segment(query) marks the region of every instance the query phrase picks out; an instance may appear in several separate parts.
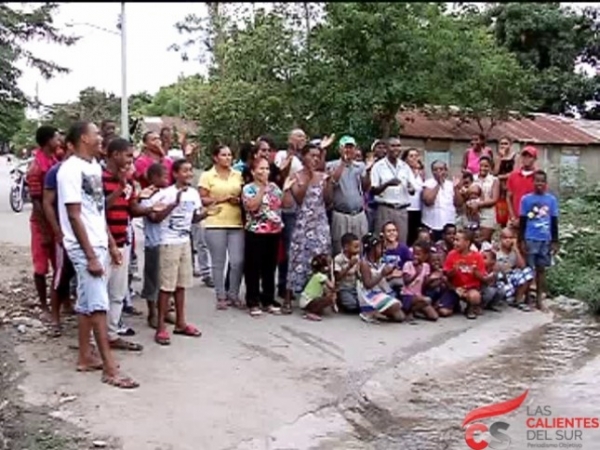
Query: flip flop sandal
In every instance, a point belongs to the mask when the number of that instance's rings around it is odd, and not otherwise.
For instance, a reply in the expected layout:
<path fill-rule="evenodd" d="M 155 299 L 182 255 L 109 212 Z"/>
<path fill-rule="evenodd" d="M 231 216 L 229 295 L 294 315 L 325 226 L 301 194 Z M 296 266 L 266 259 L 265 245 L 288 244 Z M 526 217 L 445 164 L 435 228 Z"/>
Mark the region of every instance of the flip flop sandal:
<path fill-rule="evenodd" d="M 217 310 L 227 310 L 229 307 L 229 305 L 227 301 L 223 300 L 218 300 L 216 306 Z"/>
<path fill-rule="evenodd" d="M 469 310 L 465 312 L 465 317 L 470 320 L 474 320 L 477 319 L 478 316 L 471 310 Z"/>
<path fill-rule="evenodd" d="M 532 308 L 528 305 L 524 303 L 522 303 L 517 306 L 517 308 L 520 310 L 524 312 L 531 312 L 532 310 Z"/>
<path fill-rule="evenodd" d="M 184 328 L 180 330 L 176 329 L 173 330 L 173 334 L 178 335 L 180 335 L 188 337 L 200 337 L 202 334 L 200 330 L 194 326 L 190 324 L 187 324 Z"/>
<path fill-rule="evenodd" d="M 303 318 L 310 321 L 315 321 L 317 322 L 322 321 L 322 317 L 319 316 L 315 314 L 309 313 L 307 313 L 303 315 Z"/>
<path fill-rule="evenodd" d="M 128 377 L 124 376 L 123 377 L 118 375 L 112 376 L 102 375 L 102 382 L 109 385 L 122 389 L 134 389 L 139 387 L 139 383 Z"/>
<path fill-rule="evenodd" d="M 169 333 L 165 330 L 161 331 L 157 331 L 154 338 L 155 342 L 160 345 L 165 346 L 170 345 L 170 338 Z"/>
<path fill-rule="evenodd" d="M 277 315 L 281 315 L 282 313 L 282 311 L 280 307 L 272 306 L 272 305 L 267 308 L 267 312 L 270 314 Z"/>
<path fill-rule="evenodd" d="M 140 352 L 143 350 L 143 346 L 140 344 L 125 340 L 121 339 L 116 339 L 118 340 L 110 341 L 109 344 L 111 349 L 128 351 L 135 352 Z"/>
<path fill-rule="evenodd" d="M 281 313 L 284 315 L 291 315 L 293 311 L 292 309 L 292 305 L 290 304 L 283 304 L 281 308 Z"/>
<path fill-rule="evenodd" d="M 249 315 L 252 317 L 258 317 L 262 316 L 262 312 L 260 308 L 251 308 L 249 311 Z"/>
<path fill-rule="evenodd" d="M 62 336 L 62 326 L 60 325 L 52 325 L 50 328 L 50 336 L 54 338 L 57 338 Z"/>
<path fill-rule="evenodd" d="M 92 365 L 87 365 L 85 366 L 81 365 L 77 365 L 76 370 L 78 372 L 90 372 L 99 371 L 103 369 L 103 365 L 100 361 L 99 363 Z"/>

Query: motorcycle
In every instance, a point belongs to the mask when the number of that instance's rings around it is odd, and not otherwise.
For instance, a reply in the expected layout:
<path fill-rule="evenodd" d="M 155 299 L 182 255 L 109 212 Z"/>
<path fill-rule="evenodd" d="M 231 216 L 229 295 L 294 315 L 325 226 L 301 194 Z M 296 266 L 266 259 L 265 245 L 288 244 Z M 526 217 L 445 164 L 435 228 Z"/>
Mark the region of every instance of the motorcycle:
<path fill-rule="evenodd" d="M 17 213 L 21 212 L 23 210 L 25 203 L 30 202 L 29 191 L 26 181 L 26 174 L 29 166 L 33 159 L 34 158 L 29 158 L 29 159 L 19 162 L 10 172 L 12 183 L 9 196 L 10 205 L 13 211 Z"/>

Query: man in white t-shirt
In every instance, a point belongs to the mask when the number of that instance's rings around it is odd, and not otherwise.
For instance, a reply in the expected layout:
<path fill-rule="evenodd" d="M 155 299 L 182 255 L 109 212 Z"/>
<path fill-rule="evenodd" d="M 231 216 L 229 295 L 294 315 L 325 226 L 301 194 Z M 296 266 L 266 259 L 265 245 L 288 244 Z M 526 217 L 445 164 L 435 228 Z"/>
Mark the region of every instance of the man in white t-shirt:
<path fill-rule="evenodd" d="M 198 191 L 190 187 L 194 176 L 192 164 L 184 159 L 174 161 L 172 169 L 175 184 L 163 189 L 152 198 L 155 211 L 148 217 L 152 222 L 161 224 L 160 233 L 159 256 L 159 290 L 157 314 L 158 316 L 155 340 L 159 345 L 170 345 L 170 336 L 166 329 L 165 321 L 170 297 L 174 295 L 176 314 L 175 327 L 173 333 L 186 336 L 195 337 L 201 336 L 201 332 L 194 326 L 186 322 L 184 310 L 185 296 L 185 290 L 192 287 L 192 259 L 191 240 L 192 224 L 199 222 L 207 216 L 207 211 L 201 212 L 202 204 Z"/>
<path fill-rule="evenodd" d="M 108 231 L 105 216 L 105 200 L 102 183 L 102 169 L 96 158 L 100 155 L 102 140 L 94 123 L 82 121 L 74 124 L 67 135 L 66 142 L 72 144 L 75 150 L 73 155 L 62 164 L 57 175 L 57 191 L 59 220 L 63 237 L 63 245 L 72 263 L 77 275 L 77 302 L 75 308 L 79 316 L 79 355 L 77 367 L 78 371 L 103 370 L 102 382 L 121 388 L 138 388 L 138 383 L 127 377 L 119 375 L 117 366 L 110 350 L 107 327 L 107 313 L 109 306 L 106 275 L 109 253 L 113 264 L 121 264 L 121 255 Z M 89 338 L 93 330 L 102 361 L 99 361 L 93 353 Z"/>

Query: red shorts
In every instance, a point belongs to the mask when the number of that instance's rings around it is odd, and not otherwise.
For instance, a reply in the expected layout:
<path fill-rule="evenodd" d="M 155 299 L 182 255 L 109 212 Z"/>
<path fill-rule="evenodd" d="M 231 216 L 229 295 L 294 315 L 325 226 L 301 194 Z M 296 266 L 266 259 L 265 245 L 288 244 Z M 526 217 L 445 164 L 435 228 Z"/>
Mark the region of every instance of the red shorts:
<path fill-rule="evenodd" d="M 31 250 L 34 274 L 39 275 L 47 275 L 51 266 L 54 271 L 56 266 L 55 255 L 55 246 L 53 242 L 46 244 L 44 242 L 44 238 L 40 226 L 37 221 L 30 221 L 31 239 Z"/>

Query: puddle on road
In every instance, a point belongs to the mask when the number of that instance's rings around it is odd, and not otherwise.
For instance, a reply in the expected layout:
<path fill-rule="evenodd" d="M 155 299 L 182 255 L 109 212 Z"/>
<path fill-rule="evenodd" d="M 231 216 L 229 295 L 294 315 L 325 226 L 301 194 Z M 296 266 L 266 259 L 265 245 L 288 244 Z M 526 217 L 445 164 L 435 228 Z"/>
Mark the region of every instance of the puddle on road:
<path fill-rule="evenodd" d="M 460 425 L 466 413 L 475 407 L 490 404 L 517 395 L 526 389 L 538 387 L 558 375 L 576 370 L 600 354 L 600 323 L 588 317 L 558 319 L 554 322 L 524 335 L 515 344 L 484 360 L 479 361 L 440 380 L 433 373 L 431 377 L 413 384 L 410 396 L 401 417 L 389 417 L 388 413 L 368 408 L 362 414 L 377 429 L 375 437 L 372 429 L 367 433 L 361 433 L 363 442 L 368 443 L 370 448 L 381 450 L 399 449 L 406 450 L 450 450 L 456 448 L 464 448 L 464 432 Z M 595 383 L 589 383 L 592 389 Z"/>

